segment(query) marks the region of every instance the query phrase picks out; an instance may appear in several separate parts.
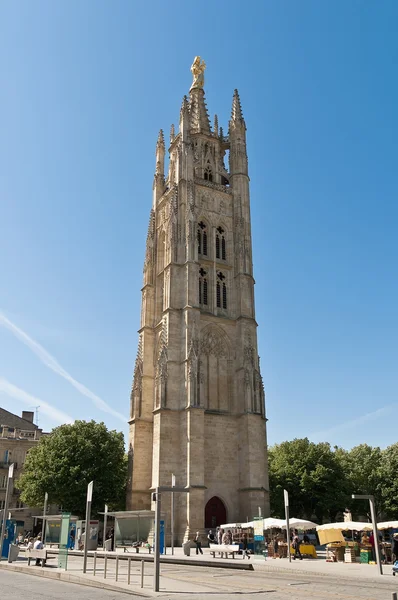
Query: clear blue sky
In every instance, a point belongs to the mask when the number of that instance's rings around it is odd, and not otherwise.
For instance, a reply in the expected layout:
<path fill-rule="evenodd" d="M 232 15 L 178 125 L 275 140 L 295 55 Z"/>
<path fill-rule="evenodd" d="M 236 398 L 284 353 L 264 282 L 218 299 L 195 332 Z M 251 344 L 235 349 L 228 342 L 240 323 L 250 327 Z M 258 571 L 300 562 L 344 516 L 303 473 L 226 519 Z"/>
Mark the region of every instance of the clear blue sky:
<path fill-rule="evenodd" d="M 109 427 L 127 430 L 130 389 L 136 350 L 145 241 L 152 196 L 155 144 L 159 128 L 164 128 L 167 138 L 171 122 L 177 123 L 182 96 L 189 91 L 191 59 L 199 53 L 208 65 L 205 84 L 208 108 L 226 130 L 234 87 L 239 89 L 248 130 L 259 349 L 267 397 L 269 443 L 305 436 L 349 447 L 362 442 L 384 446 L 397 441 L 398 333 L 397 210 L 398 5 L 396 1 L 310 0 L 165 2 L 81 0 L 22 0 L 0 4 L 0 206 L 0 405 L 14 413 L 40 404 L 40 425 L 49 430 L 65 417 L 104 420 Z M 102 411 L 101 399 L 121 416 Z"/>

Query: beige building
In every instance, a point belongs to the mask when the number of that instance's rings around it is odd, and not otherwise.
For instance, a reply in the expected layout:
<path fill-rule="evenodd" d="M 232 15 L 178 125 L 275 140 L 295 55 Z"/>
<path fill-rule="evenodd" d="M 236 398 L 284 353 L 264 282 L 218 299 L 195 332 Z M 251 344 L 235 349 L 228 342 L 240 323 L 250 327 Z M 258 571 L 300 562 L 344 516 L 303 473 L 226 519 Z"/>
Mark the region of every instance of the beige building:
<path fill-rule="evenodd" d="M 21 474 L 28 450 L 35 446 L 43 433 L 33 421 L 34 413 L 27 411 L 22 411 L 22 417 L 13 414 L 0 407 L 0 509 L 4 508 L 9 465 L 14 463 L 14 474 L 13 481 L 17 480 Z M 12 519 L 17 521 L 17 530 L 32 530 L 33 526 L 33 516 L 40 514 L 40 510 L 24 506 L 19 497 L 19 493 L 12 483 L 11 494 L 9 498 L 8 510 L 11 514 Z"/>
<path fill-rule="evenodd" d="M 178 132 L 171 126 L 167 169 L 164 135 L 160 130 L 156 148 L 156 168 L 153 186 L 153 201 L 147 237 L 142 294 L 141 324 L 131 397 L 130 422 L 130 452 L 132 466 L 127 498 L 128 509 L 154 509 L 150 491 L 157 486 L 170 485 L 174 473 L 177 486 L 186 486 L 190 493 L 176 495 L 176 539 L 180 541 L 196 531 L 228 522 L 239 522 L 260 514 L 269 516 L 268 471 L 264 393 L 257 348 L 257 324 L 255 318 L 248 161 L 246 145 L 246 126 L 237 89 L 233 94 L 232 111 L 227 133 L 223 133 L 216 116 L 211 127 L 205 101 L 204 84 L 204 64 L 198 56 L 192 65 L 193 81 L 188 98 L 183 97 Z M 163 509 L 169 526 L 170 499 L 164 494 Z"/>

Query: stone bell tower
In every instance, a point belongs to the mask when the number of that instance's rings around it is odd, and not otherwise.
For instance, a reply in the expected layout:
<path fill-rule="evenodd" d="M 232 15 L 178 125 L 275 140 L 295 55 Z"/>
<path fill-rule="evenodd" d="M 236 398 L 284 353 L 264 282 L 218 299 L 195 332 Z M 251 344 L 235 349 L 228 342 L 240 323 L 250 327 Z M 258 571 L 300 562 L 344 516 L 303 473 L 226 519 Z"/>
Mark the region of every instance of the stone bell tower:
<path fill-rule="evenodd" d="M 224 134 L 216 115 L 211 128 L 205 101 L 204 86 L 204 62 L 197 56 L 191 68 L 193 79 L 189 97 L 184 97 L 181 108 L 178 134 L 171 126 L 168 168 L 165 173 L 165 139 L 161 130 L 156 147 L 156 168 L 153 186 L 153 200 L 147 236 L 138 349 L 131 395 L 130 423 L 130 442 L 131 474 L 127 495 L 128 509 L 154 509 L 150 493 L 156 486 L 171 485 L 172 474 L 176 475 L 176 486 L 187 486 L 189 493 L 176 495 L 176 540 L 180 542 L 192 532 L 227 522 L 240 522 L 257 515 L 259 506 L 264 516 L 269 516 L 268 472 L 264 392 L 259 363 L 255 317 L 248 165 L 246 146 L 246 127 L 237 90 L 234 91 L 228 133 Z M 171 503 L 165 498 L 161 508 L 167 513 Z"/>

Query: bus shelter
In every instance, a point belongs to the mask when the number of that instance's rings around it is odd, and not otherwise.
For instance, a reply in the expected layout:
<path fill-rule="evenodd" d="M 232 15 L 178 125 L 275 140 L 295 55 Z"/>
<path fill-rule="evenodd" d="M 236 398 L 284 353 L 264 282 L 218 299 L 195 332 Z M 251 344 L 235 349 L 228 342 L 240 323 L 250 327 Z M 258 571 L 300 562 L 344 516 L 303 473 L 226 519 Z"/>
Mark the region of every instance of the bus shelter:
<path fill-rule="evenodd" d="M 152 546 L 149 540 L 154 535 L 155 523 L 155 511 L 147 510 L 132 510 L 130 511 L 117 511 L 102 513 L 103 515 L 114 519 L 114 548 L 123 547 L 135 546 L 148 544 Z M 165 516 L 162 512 L 160 526 L 160 545 L 161 553 L 163 553 L 165 546 Z M 107 532 L 104 533 L 106 537 Z"/>
<path fill-rule="evenodd" d="M 40 515 L 32 517 L 37 521 L 45 521 L 44 536 L 43 543 L 50 545 L 55 545 L 59 544 L 60 540 L 61 526 L 64 515 L 60 514 L 58 515 Z M 70 524 L 70 530 L 69 537 L 74 537 L 72 532 L 76 530 L 76 522 L 78 521 L 79 517 L 71 515 L 69 518 Z"/>

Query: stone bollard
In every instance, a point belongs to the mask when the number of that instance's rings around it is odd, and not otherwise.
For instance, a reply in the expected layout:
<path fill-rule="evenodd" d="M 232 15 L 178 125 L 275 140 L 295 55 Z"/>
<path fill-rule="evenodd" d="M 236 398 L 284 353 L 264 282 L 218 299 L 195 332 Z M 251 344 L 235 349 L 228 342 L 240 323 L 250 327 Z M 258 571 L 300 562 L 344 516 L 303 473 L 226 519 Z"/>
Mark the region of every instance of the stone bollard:
<path fill-rule="evenodd" d="M 143 559 L 141 562 L 141 588 L 145 587 L 144 586 L 144 566 L 145 562 Z"/>

